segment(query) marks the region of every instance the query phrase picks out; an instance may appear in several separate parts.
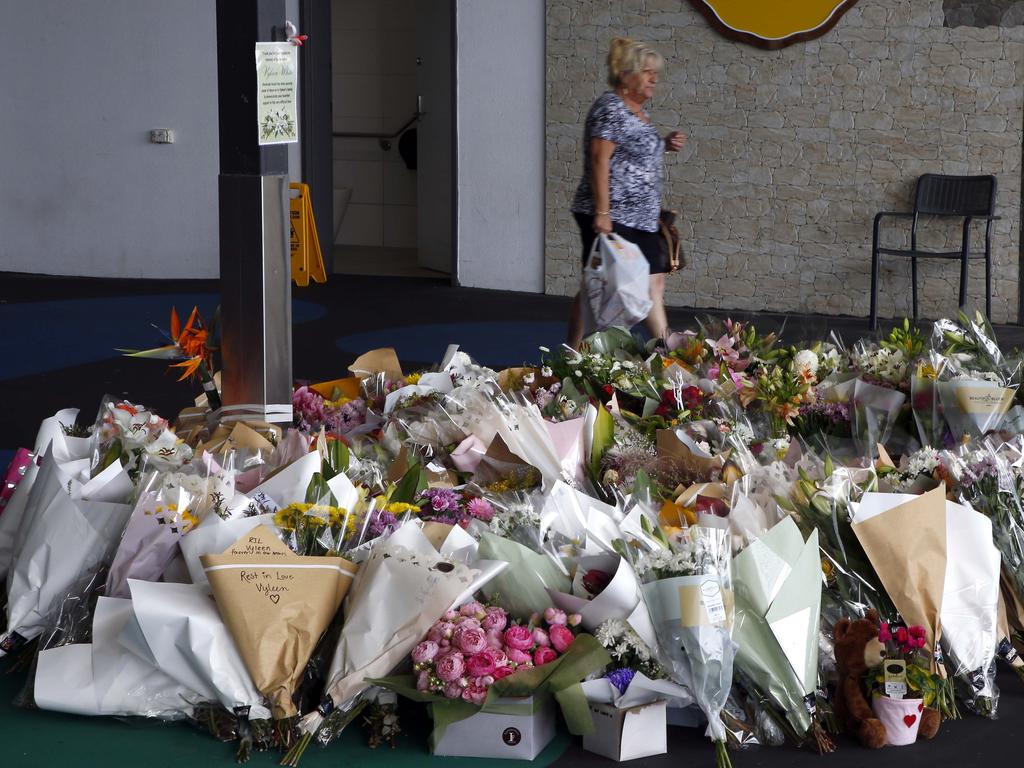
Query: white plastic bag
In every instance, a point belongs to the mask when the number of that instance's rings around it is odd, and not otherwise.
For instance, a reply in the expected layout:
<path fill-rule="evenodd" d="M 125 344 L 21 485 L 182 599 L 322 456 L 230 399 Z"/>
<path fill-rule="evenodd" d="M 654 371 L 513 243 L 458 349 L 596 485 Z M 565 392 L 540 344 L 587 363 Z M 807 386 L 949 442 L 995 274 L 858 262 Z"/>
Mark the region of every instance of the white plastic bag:
<path fill-rule="evenodd" d="M 647 317 L 652 305 L 649 287 L 649 264 L 638 246 L 614 234 L 603 234 L 596 238 L 583 273 L 584 319 L 585 333 L 588 334 L 614 326 L 628 328 Z"/>

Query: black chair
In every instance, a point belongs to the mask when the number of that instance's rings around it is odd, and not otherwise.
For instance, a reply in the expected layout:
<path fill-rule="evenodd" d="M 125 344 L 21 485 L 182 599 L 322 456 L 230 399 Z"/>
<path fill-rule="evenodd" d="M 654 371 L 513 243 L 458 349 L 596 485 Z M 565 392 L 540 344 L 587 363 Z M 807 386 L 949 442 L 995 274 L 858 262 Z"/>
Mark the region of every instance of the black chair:
<path fill-rule="evenodd" d="M 994 213 L 997 179 L 993 176 L 949 176 L 925 173 L 917 180 L 913 212 L 880 212 L 875 216 L 872 252 L 870 318 L 871 330 L 877 329 L 878 281 L 881 255 L 909 257 L 911 261 L 912 303 L 914 320 L 918 318 L 917 258 L 961 259 L 961 272 L 959 294 L 959 307 L 966 303 L 969 260 L 984 258 L 986 274 L 986 314 L 991 318 L 991 223 L 999 218 Z M 921 215 L 941 217 L 960 217 L 964 218 L 961 248 L 957 251 L 928 251 L 917 249 L 918 220 Z M 881 248 L 879 244 L 881 220 L 886 217 L 912 219 L 910 249 Z M 974 220 L 985 220 L 985 253 L 970 253 L 970 230 Z"/>

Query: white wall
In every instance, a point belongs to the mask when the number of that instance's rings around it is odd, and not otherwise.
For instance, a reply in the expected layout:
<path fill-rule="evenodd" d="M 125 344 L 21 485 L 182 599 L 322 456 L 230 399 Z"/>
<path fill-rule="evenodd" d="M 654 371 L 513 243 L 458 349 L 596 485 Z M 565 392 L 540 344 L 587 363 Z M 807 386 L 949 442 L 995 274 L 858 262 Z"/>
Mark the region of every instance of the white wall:
<path fill-rule="evenodd" d="M 217 187 L 218 161 L 215 4 L 209 0 L 92 0 L 85 2 L 36 0 L 7 3 L 0 31 L 0 70 L 3 74 L 0 143 L 0 270 L 52 274 L 163 278 L 209 278 L 218 275 Z M 171 145 L 149 144 L 150 128 L 174 128 L 178 141 Z"/>
<path fill-rule="evenodd" d="M 456 0 L 457 95 L 458 279 L 465 286 L 535 292 L 544 291 L 544 193 L 545 15 L 544 0 Z"/>

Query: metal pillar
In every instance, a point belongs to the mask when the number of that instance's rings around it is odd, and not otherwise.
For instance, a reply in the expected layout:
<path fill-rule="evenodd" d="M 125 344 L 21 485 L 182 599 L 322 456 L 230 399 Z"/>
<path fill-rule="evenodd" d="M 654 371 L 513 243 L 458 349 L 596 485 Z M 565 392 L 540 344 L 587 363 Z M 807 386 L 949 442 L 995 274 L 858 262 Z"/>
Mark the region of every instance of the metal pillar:
<path fill-rule="evenodd" d="M 217 24 L 220 156 L 219 195 L 221 312 L 222 396 L 225 415 L 250 416 L 276 421 L 291 421 L 291 293 L 288 218 L 288 158 L 286 146 L 259 146 L 257 133 L 255 42 L 284 40 L 285 0 L 217 0 Z"/>

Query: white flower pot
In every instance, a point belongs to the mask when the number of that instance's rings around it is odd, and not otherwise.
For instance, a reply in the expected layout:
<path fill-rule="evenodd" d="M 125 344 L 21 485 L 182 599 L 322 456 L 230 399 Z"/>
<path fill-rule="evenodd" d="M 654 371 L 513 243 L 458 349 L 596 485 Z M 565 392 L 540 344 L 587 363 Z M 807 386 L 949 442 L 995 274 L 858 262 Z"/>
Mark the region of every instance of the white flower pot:
<path fill-rule="evenodd" d="M 902 746 L 915 743 L 924 708 L 922 699 L 897 699 L 876 695 L 872 699 L 873 710 L 886 729 L 887 743 L 894 746 Z"/>

